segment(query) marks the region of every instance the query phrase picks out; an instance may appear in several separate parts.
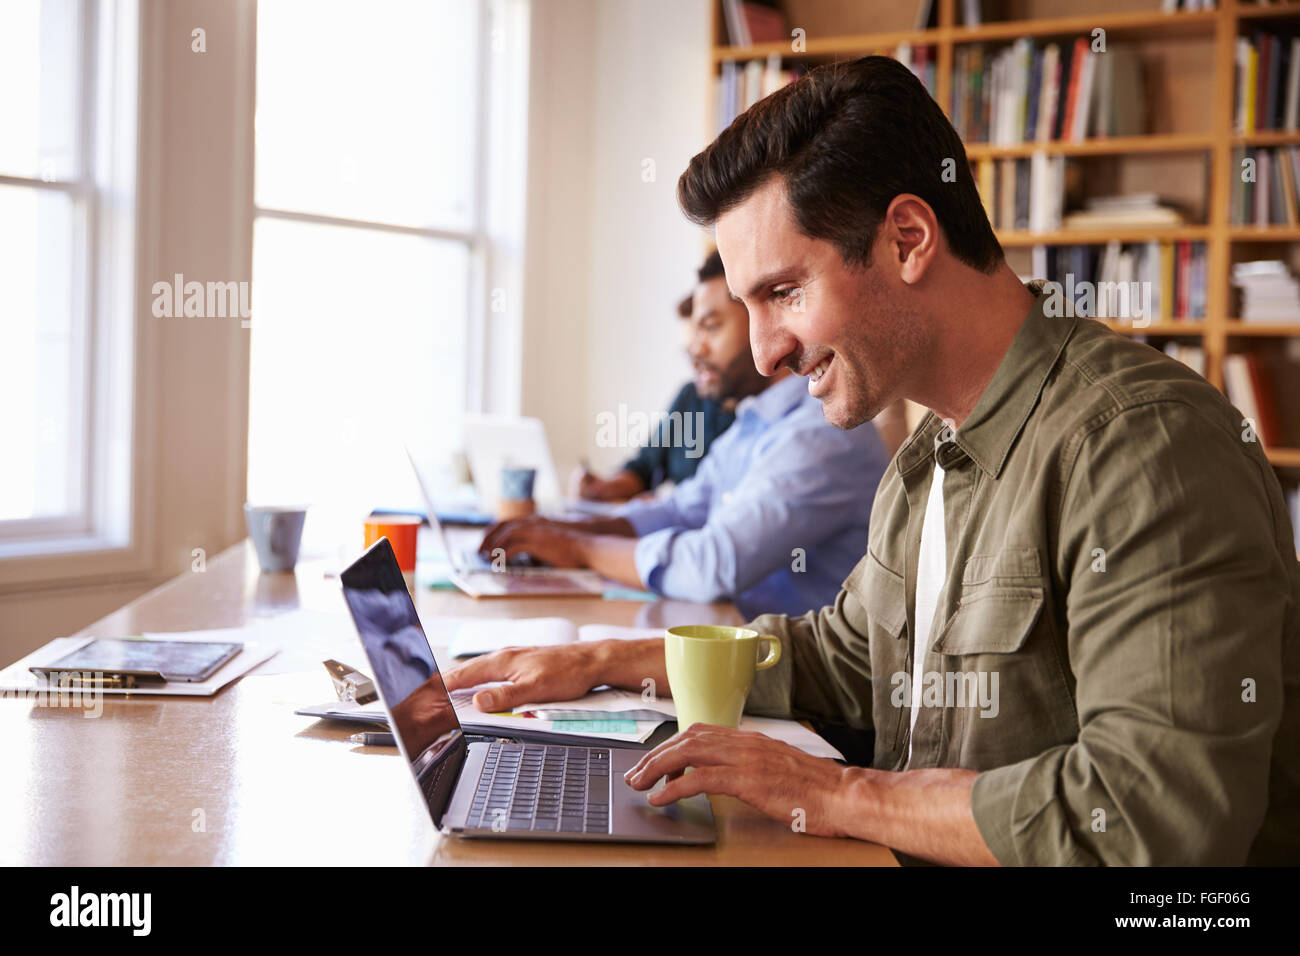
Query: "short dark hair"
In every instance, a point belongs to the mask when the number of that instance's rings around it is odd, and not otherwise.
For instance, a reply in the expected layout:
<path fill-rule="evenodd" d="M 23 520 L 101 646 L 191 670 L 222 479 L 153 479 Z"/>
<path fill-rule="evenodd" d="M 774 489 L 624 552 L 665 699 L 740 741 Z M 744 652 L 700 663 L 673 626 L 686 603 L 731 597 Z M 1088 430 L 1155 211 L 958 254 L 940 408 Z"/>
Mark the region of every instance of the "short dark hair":
<path fill-rule="evenodd" d="M 710 253 L 697 271 L 697 279 L 700 284 L 715 278 L 725 277 L 725 270 L 719 253 L 715 247 Z M 693 312 L 693 292 L 688 294 L 678 303 L 677 311 L 680 318 L 690 318 Z"/>
<path fill-rule="evenodd" d="M 715 278 L 725 277 L 725 269 L 718 250 L 714 249 L 697 272 L 698 282 L 702 283 Z"/>
<path fill-rule="evenodd" d="M 870 56 L 849 62 L 823 65 L 763 99 L 735 119 L 708 148 L 696 155 L 678 181 L 678 202 L 689 219 L 709 226 L 727 211 L 744 201 L 772 175 L 782 176 L 798 227 L 808 236 L 833 243 L 847 265 L 869 265 L 871 247 L 889 203 L 900 193 L 916 194 L 932 207 L 954 256 L 979 271 L 992 272 L 1004 255 L 985 213 L 959 136 L 929 93 L 909 69 L 890 57 Z"/>

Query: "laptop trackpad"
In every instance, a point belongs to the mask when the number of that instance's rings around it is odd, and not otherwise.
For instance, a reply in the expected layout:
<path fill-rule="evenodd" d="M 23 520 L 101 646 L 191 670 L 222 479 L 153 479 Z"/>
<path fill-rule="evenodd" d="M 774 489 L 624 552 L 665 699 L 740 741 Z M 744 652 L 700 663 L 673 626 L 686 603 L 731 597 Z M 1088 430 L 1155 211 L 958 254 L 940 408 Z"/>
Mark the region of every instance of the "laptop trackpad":
<path fill-rule="evenodd" d="M 623 781 L 623 774 L 643 757 L 645 752 L 614 748 L 611 752 L 611 766 L 613 811 L 611 817 L 613 832 L 624 838 L 650 840 L 654 842 L 696 844 L 713 844 L 717 838 L 715 823 L 707 795 L 700 794 L 659 808 L 648 804 L 648 791 L 635 791 Z"/>

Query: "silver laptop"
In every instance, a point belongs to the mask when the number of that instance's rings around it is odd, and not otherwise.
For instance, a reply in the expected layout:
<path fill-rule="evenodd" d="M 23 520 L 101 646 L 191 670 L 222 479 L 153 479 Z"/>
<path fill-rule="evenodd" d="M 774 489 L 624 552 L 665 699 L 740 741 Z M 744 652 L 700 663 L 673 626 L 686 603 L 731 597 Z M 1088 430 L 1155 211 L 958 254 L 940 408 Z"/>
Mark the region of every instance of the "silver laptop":
<path fill-rule="evenodd" d="M 455 541 L 438 519 L 434 506 L 421 472 L 410 450 L 407 446 L 406 452 L 422 496 L 431 526 L 439 536 L 452 567 L 451 582 L 464 593 L 474 598 L 535 596 L 544 597 L 600 595 L 611 585 L 603 577 L 592 571 L 551 568 L 504 566 L 496 569 L 473 548 L 467 548 Z"/>
<path fill-rule="evenodd" d="M 435 826 L 441 833 L 465 837 L 685 844 L 710 844 L 716 842 L 716 828 L 707 798 L 700 795 L 660 808 L 650 806 L 645 794 L 631 789 L 622 777 L 639 759 L 642 752 L 625 748 L 468 741 L 461 727 L 389 542 L 383 537 L 341 574 L 344 596 L 354 620 L 400 752 L 409 765 Z"/>

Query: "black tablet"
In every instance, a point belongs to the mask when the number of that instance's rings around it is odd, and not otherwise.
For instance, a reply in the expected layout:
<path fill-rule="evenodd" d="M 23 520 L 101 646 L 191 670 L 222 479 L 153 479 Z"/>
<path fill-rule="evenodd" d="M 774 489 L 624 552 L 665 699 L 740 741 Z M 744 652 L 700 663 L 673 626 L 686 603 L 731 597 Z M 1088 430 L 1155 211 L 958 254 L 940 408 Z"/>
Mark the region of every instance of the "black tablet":
<path fill-rule="evenodd" d="M 201 682 L 207 679 L 242 650 L 242 643 L 176 641 L 133 639 L 96 639 L 52 663 L 29 668 L 35 674 L 48 676 L 72 672 L 103 674 L 105 678 L 130 676 L 139 681 Z"/>

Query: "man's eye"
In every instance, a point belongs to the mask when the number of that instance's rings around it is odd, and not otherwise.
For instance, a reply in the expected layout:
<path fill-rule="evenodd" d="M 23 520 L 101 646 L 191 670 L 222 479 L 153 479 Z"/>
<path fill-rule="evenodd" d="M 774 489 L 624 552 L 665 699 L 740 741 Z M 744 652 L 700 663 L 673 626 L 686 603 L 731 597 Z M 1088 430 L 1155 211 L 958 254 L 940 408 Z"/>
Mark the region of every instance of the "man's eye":
<path fill-rule="evenodd" d="M 772 298 L 779 301 L 786 301 L 792 297 L 797 290 L 797 287 L 788 287 L 790 288 L 773 289 L 771 293 Z"/>

